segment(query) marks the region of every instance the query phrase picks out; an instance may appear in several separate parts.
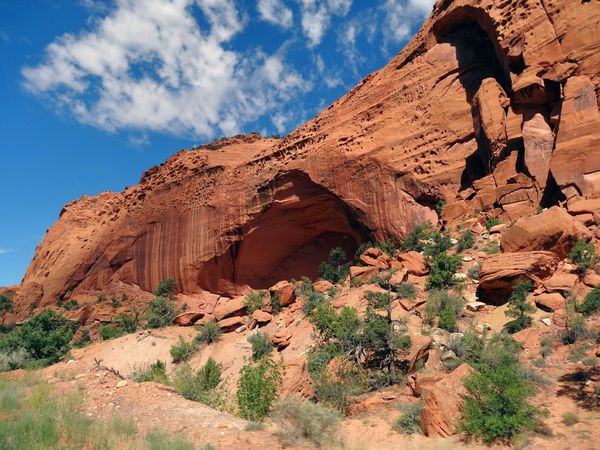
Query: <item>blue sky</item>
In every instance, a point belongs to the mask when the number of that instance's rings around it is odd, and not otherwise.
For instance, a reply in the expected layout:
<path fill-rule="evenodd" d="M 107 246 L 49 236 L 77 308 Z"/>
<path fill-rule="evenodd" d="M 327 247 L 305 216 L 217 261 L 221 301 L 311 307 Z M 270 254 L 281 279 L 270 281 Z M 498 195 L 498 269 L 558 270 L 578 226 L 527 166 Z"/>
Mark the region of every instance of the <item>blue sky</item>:
<path fill-rule="evenodd" d="M 0 0 L 0 153 L 1 157 L 0 286 L 19 283 L 37 246 L 65 203 L 82 196 L 109 190 L 118 191 L 137 182 L 143 171 L 167 158 L 175 151 L 239 132 L 287 133 L 319 112 L 369 74 L 385 65 L 412 37 L 432 8 L 433 0 L 116 0 L 110 1 L 83 0 Z"/>

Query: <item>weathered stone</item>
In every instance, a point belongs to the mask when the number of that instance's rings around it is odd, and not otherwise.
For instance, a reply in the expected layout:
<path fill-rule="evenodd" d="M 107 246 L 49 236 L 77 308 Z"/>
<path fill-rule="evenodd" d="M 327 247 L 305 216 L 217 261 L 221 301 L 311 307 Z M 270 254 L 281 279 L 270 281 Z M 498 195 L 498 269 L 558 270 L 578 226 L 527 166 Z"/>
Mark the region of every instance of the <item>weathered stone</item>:
<path fill-rule="evenodd" d="M 549 172 L 550 162 L 554 146 L 554 136 L 552 130 L 544 117 L 541 113 L 537 112 L 530 117 L 526 117 L 523 127 L 523 137 L 525 149 L 524 154 L 524 161 L 529 173 L 533 176 L 541 188 L 545 188 Z"/>
<path fill-rule="evenodd" d="M 204 312 L 198 311 L 187 311 L 181 314 L 180 314 L 173 319 L 173 324 L 180 326 L 190 326 L 194 324 L 204 316 Z"/>
<path fill-rule="evenodd" d="M 280 302 L 281 306 L 285 307 L 290 305 L 296 300 L 295 289 L 296 289 L 294 285 L 287 281 L 281 281 L 276 284 L 272 286 L 269 290 L 273 295 L 278 295 Z"/>
<path fill-rule="evenodd" d="M 225 297 L 221 297 L 218 302 L 213 312 L 214 318 L 218 321 L 231 316 L 241 316 L 245 314 L 246 308 L 245 297 L 239 297 L 231 299 Z"/>
<path fill-rule="evenodd" d="M 561 294 L 557 293 L 548 293 L 544 294 L 541 294 L 533 297 L 535 304 L 542 309 L 546 311 L 551 312 L 561 309 L 565 309 L 565 298 Z"/>
<path fill-rule="evenodd" d="M 402 263 L 404 268 L 411 274 L 418 276 L 422 276 L 427 275 L 428 271 L 427 267 L 426 267 L 423 255 L 415 251 L 409 251 L 411 252 L 399 253 L 398 258 Z"/>

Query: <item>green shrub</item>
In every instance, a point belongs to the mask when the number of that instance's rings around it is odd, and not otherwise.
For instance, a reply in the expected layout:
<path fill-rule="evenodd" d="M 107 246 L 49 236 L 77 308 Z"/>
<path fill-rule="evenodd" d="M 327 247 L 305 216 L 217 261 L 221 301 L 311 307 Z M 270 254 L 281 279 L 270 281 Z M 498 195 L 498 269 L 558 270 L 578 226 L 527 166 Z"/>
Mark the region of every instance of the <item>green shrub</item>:
<path fill-rule="evenodd" d="M 452 241 L 450 236 L 446 233 L 434 233 L 428 242 L 424 245 L 424 255 L 435 258 L 436 256 L 446 252 L 453 247 Z"/>
<path fill-rule="evenodd" d="M 427 223 L 419 225 L 408 235 L 401 245 L 401 249 L 404 251 L 416 251 L 420 252 L 424 251 L 426 241 L 432 238 L 436 233 L 436 232 L 431 223 L 427 222 Z"/>
<path fill-rule="evenodd" d="M 569 259 L 578 266 L 580 272 L 585 272 L 589 268 L 595 265 L 598 260 L 595 247 L 593 242 L 588 242 L 582 238 L 574 245 L 568 255 Z"/>
<path fill-rule="evenodd" d="M 479 279 L 481 268 L 480 264 L 475 264 L 468 269 L 468 274 L 471 278 L 475 280 L 479 280 Z"/>
<path fill-rule="evenodd" d="M 417 290 L 417 286 L 414 284 L 409 282 L 407 283 L 403 283 L 399 285 L 394 286 L 393 289 L 398 295 L 398 298 L 412 300 L 416 299 Z"/>
<path fill-rule="evenodd" d="M 111 307 L 117 309 L 115 308 L 119 308 L 122 304 L 120 300 L 115 296 L 113 295 L 111 298 Z"/>
<path fill-rule="evenodd" d="M 392 241 L 382 242 L 374 242 L 370 241 L 363 244 L 356 250 L 355 254 L 355 258 L 358 262 L 359 257 L 369 248 L 375 248 L 381 250 L 389 256 L 394 257 L 396 252 L 398 249 L 396 245 Z"/>
<path fill-rule="evenodd" d="M 319 448 L 332 444 L 332 438 L 335 434 L 339 425 L 340 417 L 338 413 L 334 411 L 311 402 L 304 401 L 297 398 L 290 397 L 286 399 L 280 400 L 275 403 L 271 416 L 279 425 L 286 440 L 289 440 L 292 446 L 298 439 L 306 439 L 315 445 Z"/>
<path fill-rule="evenodd" d="M 157 430 L 153 430 L 147 435 L 146 440 L 150 450 L 194 450 L 194 445 L 188 441 L 184 436 L 171 436 L 163 432 Z"/>
<path fill-rule="evenodd" d="M 478 346 L 478 351 L 470 356 L 470 364 L 477 370 L 463 380 L 468 393 L 465 398 L 462 408 L 463 418 L 462 429 L 467 435 L 479 438 L 489 444 L 498 441 L 511 441 L 513 437 L 526 429 L 533 429 L 538 411 L 527 401 L 534 393 L 533 385 L 526 375 L 519 361 L 520 346 L 508 336 L 496 334 L 485 346 Z"/>
<path fill-rule="evenodd" d="M 173 363 L 177 364 L 181 362 L 186 362 L 190 360 L 196 351 L 196 347 L 193 342 L 188 343 L 184 341 L 180 335 L 179 342 L 175 344 L 171 347 L 170 352 L 172 359 Z"/>
<path fill-rule="evenodd" d="M 242 367 L 236 395 L 239 414 L 244 419 L 255 421 L 261 421 L 268 413 L 273 403 L 278 397 L 278 392 L 282 383 L 284 372 L 284 368 L 283 364 L 277 364 L 270 358 L 263 358 L 257 362 L 250 363 Z"/>
<path fill-rule="evenodd" d="M 251 345 L 252 349 L 252 358 L 255 362 L 269 355 L 273 350 L 273 345 L 269 337 L 266 333 L 258 332 L 250 335 L 247 339 Z"/>
<path fill-rule="evenodd" d="M 429 291 L 428 300 L 425 306 L 425 322 L 434 326 L 436 317 L 439 318 L 437 326 L 450 332 L 454 332 L 458 331 L 457 320 L 462 314 L 464 305 L 464 301 L 461 297 L 451 294 L 446 290 L 439 290 L 435 291 Z"/>
<path fill-rule="evenodd" d="M 98 328 L 98 332 L 100 336 L 103 340 L 108 340 L 113 339 L 119 337 L 123 335 L 122 331 L 112 324 L 106 324 L 108 325 L 103 325 L 99 327 Z"/>
<path fill-rule="evenodd" d="M 364 372 L 358 367 L 347 361 L 341 360 L 336 364 L 333 374 L 328 370 L 323 371 L 319 377 L 313 382 L 315 393 L 315 397 L 317 401 L 337 410 L 344 414 L 349 414 L 351 403 L 351 397 L 358 395 L 364 392 L 367 386 L 367 382 Z"/>
<path fill-rule="evenodd" d="M 82 348 L 89 344 L 91 341 L 91 337 L 88 329 L 80 329 L 81 331 L 80 336 L 73 342 L 73 346 L 77 348 Z"/>
<path fill-rule="evenodd" d="M 493 240 L 489 240 L 485 245 L 483 248 L 483 252 L 488 255 L 491 255 L 500 253 L 501 249 L 497 241 Z"/>
<path fill-rule="evenodd" d="M 486 229 L 489 230 L 495 226 L 502 224 L 502 222 L 499 218 L 493 217 L 486 220 Z"/>
<path fill-rule="evenodd" d="M 3 295 L 0 295 L 0 313 L 13 312 L 14 312 L 14 305 L 12 301 L 13 300 L 8 297 Z"/>
<path fill-rule="evenodd" d="M 455 255 L 450 256 L 445 253 L 441 253 L 434 258 L 430 266 L 430 273 L 427 279 L 426 288 L 428 290 L 438 290 L 445 289 L 451 286 L 455 283 L 454 278 L 455 272 L 462 266 L 461 258 Z"/>
<path fill-rule="evenodd" d="M 474 234 L 468 230 L 464 230 L 461 234 L 458 240 L 457 247 L 457 252 L 460 253 L 464 251 L 473 247 L 475 241 Z"/>
<path fill-rule="evenodd" d="M 172 279 L 165 279 L 159 283 L 159 286 L 154 290 L 154 294 L 158 297 L 166 297 L 171 298 L 174 294 L 174 290 L 176 286 L 176 282 Z"/>
<path fill-rule="evenodd" d="M 342 248 L 338 247 L 330 250 L 328 261 L 320 264 L 319 268 L 320 278 L 329 281 L 334 284 L 336 284 L 344 280 L 348 276 L 349 265 L 346 261 L 346 254 Z"/>
<path fill-rule="evenodd" d="M 268 295 L 268 291 L 260 290 L 258 291 L 253 291 L 247 294 L 244 298 L 244 305 L 245 303 L 247 313 L 250 315 L 256 311 L 262 309 L 264 305 L 263 302 L 263 298 Z"/>
<path fill-rule="evenodd" d="M 202 344 L 211 344 L 219 340 L 222 334 L 222 331 L 215 320 L 212 320 L 200 326 L 200 330 L 199 334 L 195 337 L 194 342 L 199 345 Z"/>
<path fill-rule="evenodd" d="M 540 340 L 540 356 L 545 359 L 546 358 L 551 354 L 552 350 L 552 340 L 551 338 L 547 336 L 543 336 Z"/>
<path fill-rule="evenodd" d="M 26 367 L 32 358 L 30 356 L 24 348 L 18 348 L 14 350 L 4 351 L 0 351 L 0 373 L 14 370 L 25 367 Z"/>
<path fill-rule="evenodd" d="M 145 312 L 145 317 L 147 321 L 147 326 L 150 328 L 161 328 L 172 324 L 173 319 L 177 316 L 178 312 L 177 305 L 170 297 L 162 296 L 156 296 L 149 304 Z"/>
<path fill-rule="evenodd" d="M 566 299 L 565 318 L 565 331 L 560 334 L 561 341 L 566 345 L 573 344 L 582 338 L 586 337 L 588 334 L 584 319 L 577 311 L 576 299 L 570 297 Z"/>
<path fill-rule="evenodd" d="M 158 360 L 154 363 L 134 371 L 132 378 L 137 382 L 146 382 L 151 381 L 163 384 L 169 384 L 169 380 L 166 371 L 166 363 L 160 360 Z"/>
<path fill-rule="evenodd" d="M 44 366 L 58 362 L 71 348 L 70 342 L 73 337 L 75 329 L 75 325 L 63 316 L 49 309 L 41 313 L 30 318 L 20 327 L 4 335 L 0 336 L 0 351 L 11 354 L 19 349 L 23 349 L 32 359 L 37 361 Z"/>
<path fill-rule="evenodd" d="M 307 369 L 313 381 L 316 381 L 326 368 L 330 361 L 335 357 L 341 354 L 341 352 L 337 344 L 329 341 L 327 344 L 312 347 L 308 354 Z"/>
<path fill-rule="evenodd" d="M 184 364 L 176 370 L 173 376 L 173 384 L 177 391 L 186 399 L 202 403 L 217 409 L 225 409 L 225 397 L 222 389 L 217 389 L 221 381 L 222 368 L 214 359 L 209 358 L 204 366 L 195 372 L 188 364 Z"/>
<path fill-rule="evenodd" d="M 578 423 L 579 422 L 579 418 L 577 413 L 575 412 L 566 412 L 562 414 L 562 420 L 564 424 L 570 427 Z"/>
<path fill-rule="evenodd" d="M 588 293 L 581 304 L 577 306 L 576 310 L 584 315 L 588 316 L 600 310 L 600 286 L 595 286 L 593 290 Z"/>
<path fill-rule="evenodd" d="M 523 282 L 519 282 L 514 285 L 513 290 L 508 300 L 508 307 L 505 313 L 508 317 L 512 317 L 515 319 L 506 324 L 506 328 L 509 333 L 513 334 L 530 326 L 532 319 L 527 313 L 531 313 L 535 312 L 535 308 L 527 302 L 527 297 L 532 288 L 531 281 L 527 281 Z"/>
<path fill-rule="evenodd" d="M 103 340 L 107 340 L 115 338 L 135 332 L 138 327 L 138 323 L 134 317 L 122 311 L 114 316 L 110 324 L 100 326 L 98 329 L 99 334 Z"/>
<path fill-rule="evenodd" d="M 421 400 L 420 402 L 407 404 L 403 405 L 401 409 L 401 415 L 394 424 L 393 429 L 399 432 L 408 435 L 421 432 L 421 412 L 423 408 L 423 404 Z"/>
<path fill-rule="evenodd" d="M 282 306 L 281 304 L 281 300 L 278 293 L 276 292 L 275 292 L 271 294 L 270 299 L 271 306 L 273 315 L 274 314 L 278 314 L 281 310 Z M 336 288 L 331 288 L 334 289 Z"/>

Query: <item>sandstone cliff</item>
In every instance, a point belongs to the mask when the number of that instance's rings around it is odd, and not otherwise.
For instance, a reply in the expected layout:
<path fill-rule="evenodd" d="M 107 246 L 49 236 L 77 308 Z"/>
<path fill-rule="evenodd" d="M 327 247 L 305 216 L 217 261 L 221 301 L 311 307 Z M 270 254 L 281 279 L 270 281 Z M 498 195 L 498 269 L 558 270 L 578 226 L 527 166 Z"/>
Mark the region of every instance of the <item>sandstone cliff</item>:
<path fill-rule="evenodd" d="M 67 204 L 37 250 L 15 298 L 20 316 L 26 315 L 33 302 L 41 307 L 54 303 L 56 297 L 83 299 L 105 293 L 144 294 L 165 278 L 176 279 L 178 292 L 195 295 L 205 291 L 231 296 L 251 288 L 263 288 L 283 279 L 314 274 L 331 247 L 340 246 L 351 252 L 366 240 L 401 240 L 418 222 L 438 222 L 435 205 L 445 201 L 441 219 L 451 226 L 473 215 L 477 209 L 510 221 L 534 213 L 537 207 L 600 194 L 600 5 L 599 1 L 547 0 L 496 1 L 488 0 L 439 0 L 423 28 L 398 56 L 316 117 L 280 141 L 254 135 L 240 136 L 219 143 L 219 150 L 202 147 L 178 153 L 144 174 L 139 184 L 119 193 L 106 193 Z"/>

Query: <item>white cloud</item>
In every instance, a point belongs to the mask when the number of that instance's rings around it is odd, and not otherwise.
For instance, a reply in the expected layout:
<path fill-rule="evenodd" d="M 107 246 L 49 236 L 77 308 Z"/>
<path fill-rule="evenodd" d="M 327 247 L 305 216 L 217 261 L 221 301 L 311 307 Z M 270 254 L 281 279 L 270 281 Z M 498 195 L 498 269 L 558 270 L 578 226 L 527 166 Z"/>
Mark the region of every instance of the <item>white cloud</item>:
<path fill-rule="evenodd" d="M 409 3 L 412 8 L 419 10 L 425 15 L 431 13 L 435 0 L 409 0 Z"/>
<path fill-rule="evenodd" d="M 49 45 L 40 65 L 23 68 L 24 86 L 33 93 L 48 98 L 56 105 L 73 113 L 78 121 L 110 131 L 127 130 L 164 132 L 202 136 L 237 133 L 247 123 L 251 122 L 303 91 L 310 89 L 310 85 L 294 70 L 285 63 L 282 54 L 269 55 L 258 52 L 246 57 L 229 49 L 226 43 L 243 30 L 244 24 L 233 0 L 117 0 L 110 13 L 92 22 L 92 26 L 79 34 L 65 34 Z M 202 30 L 194 15 L 201 12 L 210 26 Z"/>
<path fill-rule="evenodd" d="M 291 9 L 286 6 L 282 0 L 259 0 L 257 6 L 261 19 L 270 23 L 286 28 L 290 28 L 293 24 L 293 14 Z"/>
<path fill-rule="evenodd" d="M 0 248 L 0 255 L 2 255 L 7 254 L 12 252 L 12 249 L 2 248 Z"/>
<path fill-rule="evenodd" d="M 383 12 L 385 19 L 384 28 L 386 32 L 384 35 L 386 43 L 391 42 L 398 43 L 407 39 L 412 35 L 412 29 L 415 23 L 419 23 L 422 18 L 431 12 L 435 0 L 386 0 L 382 7 Z"/>
<path fill-rule="evenodd" d="M 303 31 L 309 42 L 309 47 L 315 47 L 321 42 L 330 24 L 332 14 L 333 15 L 345 17 L 349 12 L 352 4 L 352 0 L 298 0 L 300 3 L 302 16 L 301 21 Z"/>

